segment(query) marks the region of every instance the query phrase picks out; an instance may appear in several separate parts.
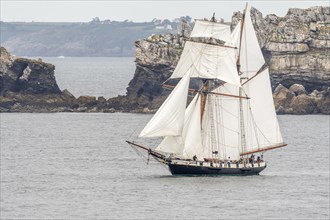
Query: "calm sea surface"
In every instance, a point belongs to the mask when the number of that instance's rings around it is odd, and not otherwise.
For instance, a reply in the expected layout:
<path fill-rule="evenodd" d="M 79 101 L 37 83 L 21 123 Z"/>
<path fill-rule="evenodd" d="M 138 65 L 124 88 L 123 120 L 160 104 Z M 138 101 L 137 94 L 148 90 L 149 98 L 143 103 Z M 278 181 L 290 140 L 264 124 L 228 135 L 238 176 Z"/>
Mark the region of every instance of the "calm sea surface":
<path fill-rule="evenodd" d="M 106 98 L 114 97 L 120 95 L 124 95 L 129 82 L 133 77 L 135 70 L 134 57 L 100 57 L 102 58 L 88 57 L 81 58 L 75 57 L 69 57 L 64 59 L 45 57 L 43 61 L 51 63 L 55 65 L 55 74 L 56 80 L 61 90 L 67 89 L 78 98 L 81 95 L 103 96 Z"/>
<path fill-rule="evenodd" d="M 272 151 L 264 154 L 269 166 L 259 176 L 189 177 L 171 176 L 167 168 L 154 162 L 147 164 L 124 140 L 132 140 L 152 116 L 143 114 L 103 113 L 61 113 L 45 114 L 1 113 L 1 119 L 1 213 L 1 219 L 329 219 L 329 130 L 330 117 L 322 115 L 293 116 L 287 115 L 279 117 L 283 135 L 288 147 Z M 92 73 L 102 75 L 100 82 L 88 74 L 80 74 L 80 83 L 77 83 L 70 66 L 65 59 L 57 64 L 66 66 L 57 66 L 57 71 L 64 69 L 62 73 L 56 72 L 56 77 L 59 81 L 61 89 L 66 88 L 78 95 L 87 93 L 91 87 L 96 89 L 90 95 L 114 96 L 116 90 L 107 93 L 103 85 L 107 84 L 108 88 L 114 88 L 120 74 L 107 74 L 101 69 L 99 73 Z M 133 71 L 122 72 L 123 85 L 126 86 L 135 71 L 133 67 Z M 120 65 L 124 63 L 134 66 L 132 58 L 117 58 Z M 104 62 L 104 67 L 110 64 L 108 58 L 93 58 L 97 64 Z M 115 70 L 117 61 L 111 60 L 111 65 Z M 125 89 L 119 88 L 116 93 L 124 93 Z M 81 58 L 74 58 L 74 63 L 78 64 Z M 154 145 L 157 140 L 151 140 L 149 144 Z"/>

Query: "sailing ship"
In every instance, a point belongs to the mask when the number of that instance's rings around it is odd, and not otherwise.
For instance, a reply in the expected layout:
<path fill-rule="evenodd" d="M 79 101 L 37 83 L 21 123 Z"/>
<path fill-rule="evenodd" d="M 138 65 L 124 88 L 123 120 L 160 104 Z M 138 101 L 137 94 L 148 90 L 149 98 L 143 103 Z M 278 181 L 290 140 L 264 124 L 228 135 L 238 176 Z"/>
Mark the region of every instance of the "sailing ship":
<path fill-rule="evenodd" d="M 176 86 L 170 86 L 164 83 L 165 88 L 173 87 L 171 93 L 139 135 L 139 137 L 163 137 L 161 143 L 154 149 L 142 145 L 131 141 L 125 141 L 132 146 L 145 150 L 160 163 L 166 164 L 173 175 L 178 174 L 254 175 L 259 173 L 266 168 L 267 164 L 263 157 L 263 152 L 282 147 L 287 145 L 283 141 L 275 111 L 272 94 L 269 71 L 264 59 L 250 16 L 250 8 L 246 6 L 241 20 L 232 32 L 229 25 L 215 21 L 214 14 L 211 20 L 196 20 L 189 39 L 186 39 L 185 45 L 179 61 L 170 79 L 180 79 Z M 200 79 L 201 85 L 199 89 L 189 88 L 191 79 Z M 194 96 L 187 107 L 188 95 Z"/>

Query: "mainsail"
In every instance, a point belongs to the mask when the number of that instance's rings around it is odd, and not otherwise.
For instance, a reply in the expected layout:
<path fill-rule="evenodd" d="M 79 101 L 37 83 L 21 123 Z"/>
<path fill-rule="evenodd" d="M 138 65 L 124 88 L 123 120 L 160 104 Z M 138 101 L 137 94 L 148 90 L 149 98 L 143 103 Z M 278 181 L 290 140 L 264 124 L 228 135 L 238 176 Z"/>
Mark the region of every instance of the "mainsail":
<path fill-rule="evenodd" d="M 243 107 L 244 117 L 244 121 L 246 132 L 246 152 L 252 151 L 260 148 L 282 144 L 283 141 L 275 111 L 272 94 L 268 68 L 266 68 L 252 80 L 243 85 L 244 92 L 250 97 L 254 97 L 249 100 L 245 101 Z"/>
<path fill-rule="evenodd" d="M 236 98 L 221 96 L 213 94 L 209 94 L 207 97 L 204 116 L 203 123 L 202 136 L 203 138 L 204 154 L 206 158 L 211 158 L 214 152 L 218 152 L 217 158 L 225 160 L 229 157 L 234 160 L 238 160 L 240 156 L 239 153 L 240 140 L 239 113 L 239 100 Z M 225 93 L 234 95 L 238 95 L 239 88 L 230 84 L 226 84 L 212 91 L 218 93 Z"/>
<path fill-rule="evenodd" d="M 242 31 L 239 55 L 240 71 L 243 87 L 242 89 L 247 96 L 252 98 L 242 103 L 244 125 L 246 142 L 244 148 L 244 153 L 265 147 L 280 144 L 283 142 L 278 123 L 274 106 L 271 88 L 270 79 L 268 68 L 265 68 L 265 61 L 256 36 L 251 19 L 250 12 L 250 7 L 247 7 Z M 237 35 L 240 32 L 232 32 Z"/>

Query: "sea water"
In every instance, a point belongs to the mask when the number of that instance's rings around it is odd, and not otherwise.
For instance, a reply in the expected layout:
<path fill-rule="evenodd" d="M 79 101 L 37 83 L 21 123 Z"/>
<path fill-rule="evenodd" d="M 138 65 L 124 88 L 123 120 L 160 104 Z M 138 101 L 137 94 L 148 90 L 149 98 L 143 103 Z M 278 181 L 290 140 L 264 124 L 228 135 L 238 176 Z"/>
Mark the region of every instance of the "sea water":
<path fill-rule="evenodd" d="M 145 154 L 138 154 L 124 140 L 138 140 L 136 136 L 152 116 L 147 114 L 101 113 L 53 113 L 43 114 L 13 113 L 1 113 L 0 117 L 1 121 L 1 194 L 1 219 L 329 219 L 329 129 L 330 117 L 325 115 L 307 115 L 303 116 L 285 115 L 278 116 L 284 139 L 290 145 L 286 147 L 267 152 L 263 156 L 268 162 L 268 166 L 259 176 L 171 176 L 167 168 L 151 160 L 147 166 Z M 115 90 L 106 94 L 104 88 L 96 87 L 93 83 L 102 83 L 90 76 L 79 75 L 82 83 L 77 83 L 70 66 L 66 63 L 68 75 L 56 72 L 56 78 L 63 77 L 59 82 L 61 89 L 65 87 L 77 95 L 87 94 L 90 88 L 95 87 L 93 95 L 112 96 Z M 114 85 L 116 81 L 112 74 L 96 72 L 92 74 L 101 74 L 103 79 Z M 134 74 L 128 71 L 119 74 L 126 85 Z M 120 64 L 127 62 L 134 67 L 133 59 L 128 58 L 118 59 Z M 152 147 L 157 143 L 157 139 L 147 143 Z M 77 63 L 86 59 L 75 58 Z M 56 71 L 66 68 L 57 66 Z M 84 76 L 94 80 L 83 80 Z M 115 68 L 116 60 L 110 65 Z M 98 66 L 100 61 L 94 57 Z"/>
<path fill-rule="evenodd" d="M 63 59 L 48 57 L 44 57 L 42 61 L 51 63 L 55 65 L 55 78 L 61 90 L 68 89 L 77 98 L 81 95 L 102 96 L 108 99 L 108 98 L 126 94 L 126 89 L 130 80 L 133 78 L 135 68 L 134 57 L 69 57 Z"/>

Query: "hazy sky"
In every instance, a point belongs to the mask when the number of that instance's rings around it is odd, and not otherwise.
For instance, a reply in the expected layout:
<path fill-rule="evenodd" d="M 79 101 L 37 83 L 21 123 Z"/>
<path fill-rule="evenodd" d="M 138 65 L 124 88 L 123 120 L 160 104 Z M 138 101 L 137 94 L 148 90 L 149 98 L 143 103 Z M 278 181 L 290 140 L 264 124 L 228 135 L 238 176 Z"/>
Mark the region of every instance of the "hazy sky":
<path fill-rule="evenodd" d="M 1 20 L 9 22 L 12 21 L 59 21 L 82 22 L 89 21 L 96 16 L 103 20 L 107 19 L 120 21 L 127 19 L 137 22 L 144 21 L 150 21 L 154 18 L 164 18 L 173 19 L 181 16 L 188 15 L 197 18 L 211 17 L 214 11 L 217 18 L 223 18 L 229 22 L 234 11 L 242 10 L 247 2 L 252 6 L 260 10 L 264 15 L 271 14 L 275 14 L 279 16 L 284 16 L 289 8 L 307 8 L 311 6 L 329 6 L 329 0 L 312 1 L 239 1 L 235 0 L 229 1 L 202 1 L 192 0 L 188 1 L 178 0 L 163 1 L 159 0 L 148 0 L 144 1 L 136 0 L 127 1 L 127 0 L 116 1 L 96 0 L 92 1 L 86 0 L 59 0 L 55 1 L 49 0 L 37 1 L 19 0 L 0 0 L 1 4 Z"/>

